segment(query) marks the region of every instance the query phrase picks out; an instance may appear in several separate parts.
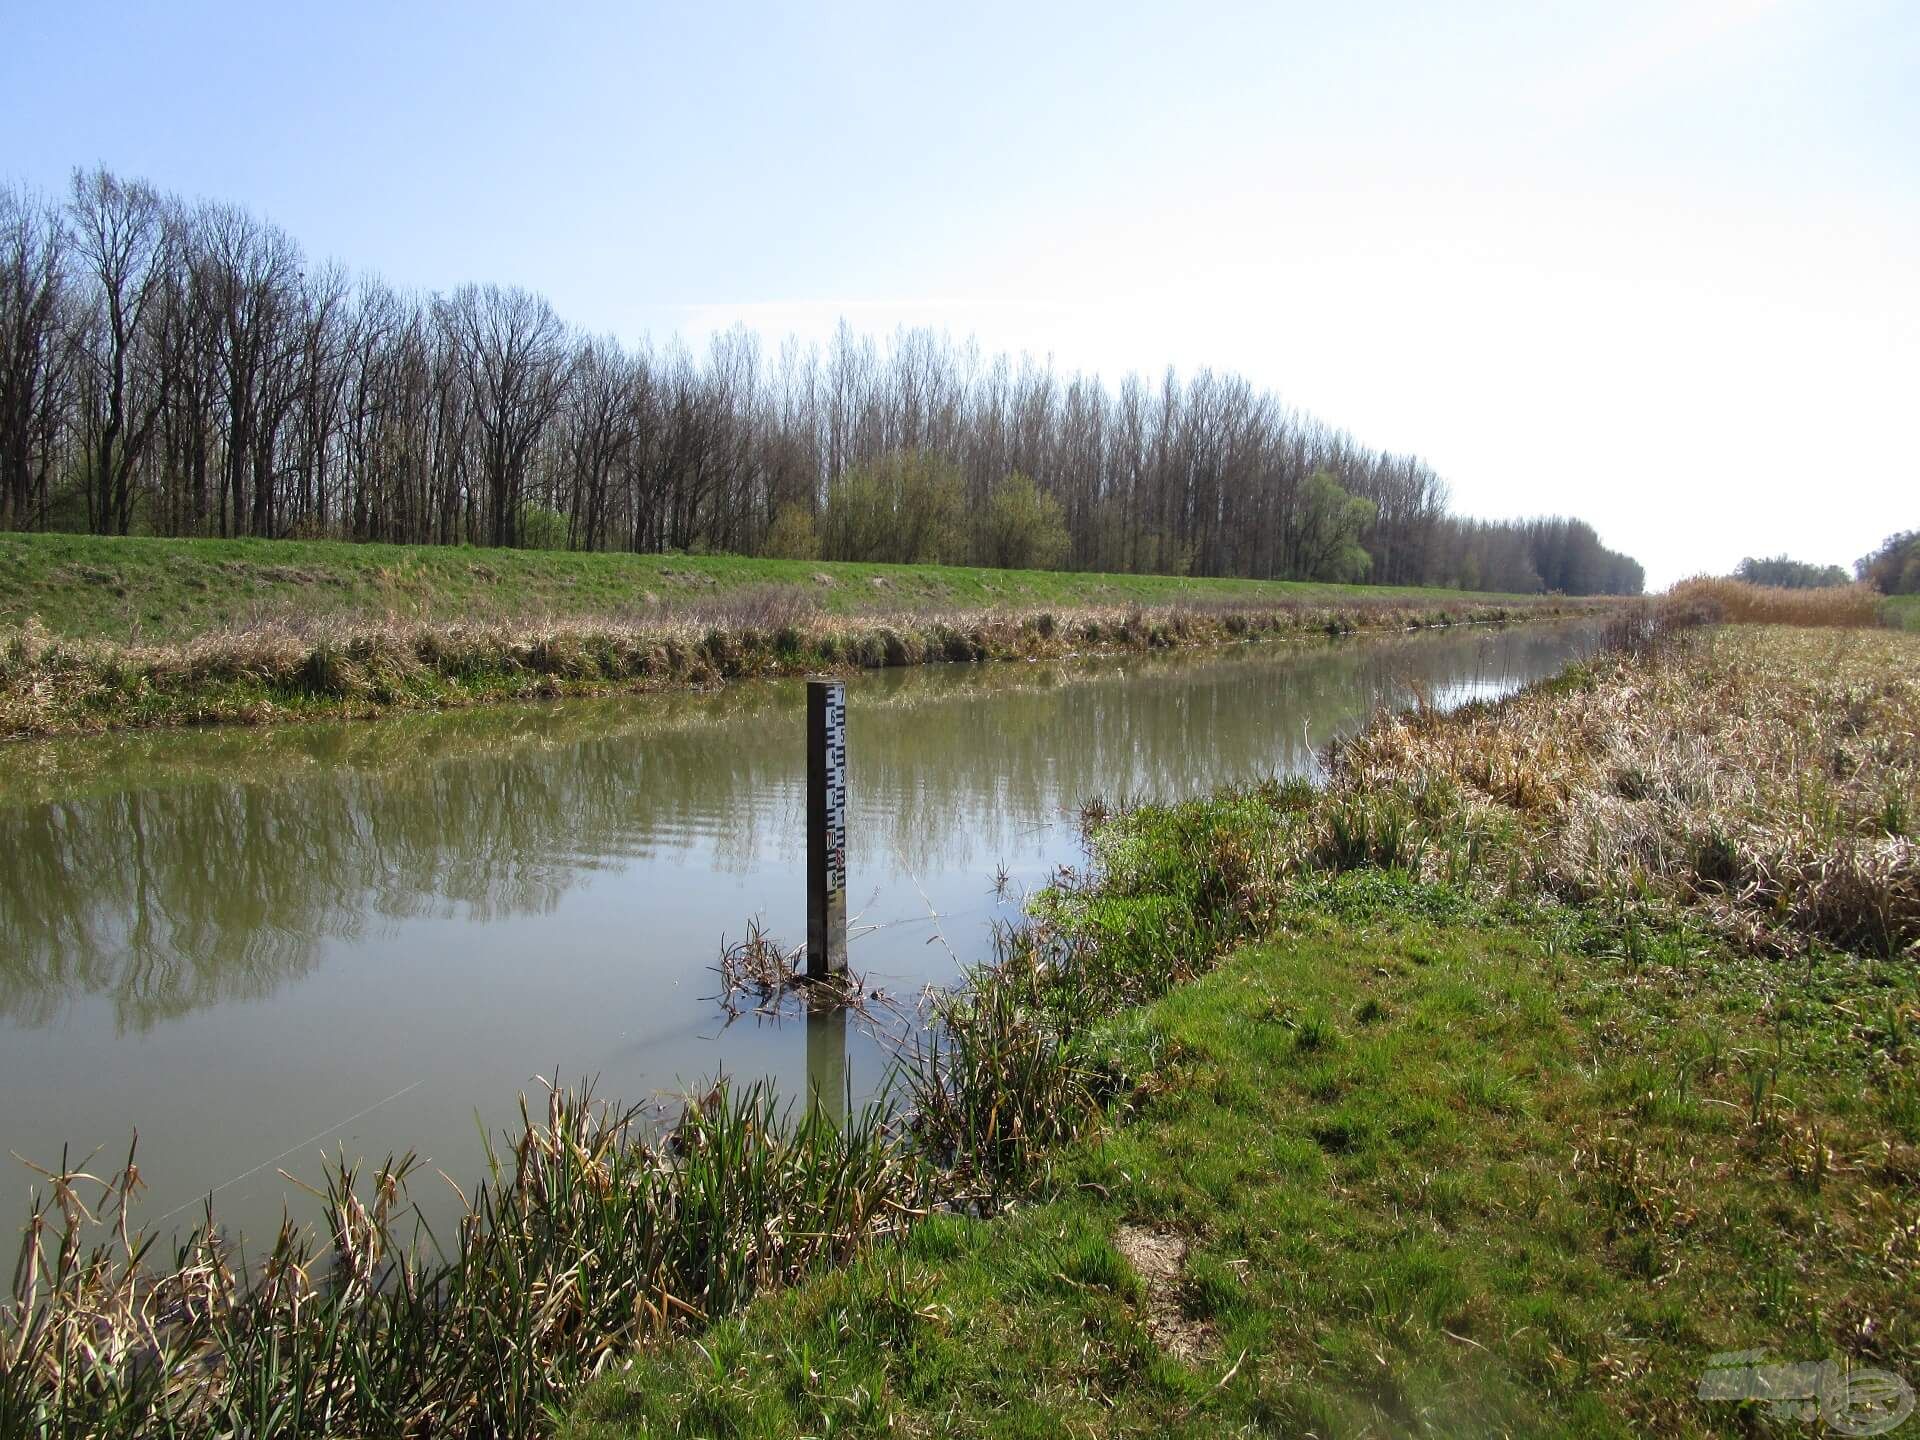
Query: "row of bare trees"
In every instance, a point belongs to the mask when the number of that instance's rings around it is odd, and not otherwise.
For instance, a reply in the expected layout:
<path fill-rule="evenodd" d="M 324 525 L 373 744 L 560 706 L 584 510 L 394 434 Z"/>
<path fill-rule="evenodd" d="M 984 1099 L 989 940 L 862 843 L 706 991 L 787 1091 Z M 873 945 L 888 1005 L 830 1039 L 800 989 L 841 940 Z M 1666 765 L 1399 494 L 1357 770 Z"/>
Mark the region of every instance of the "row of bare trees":
<path fill-rule="evenodd" d="M 1117 387 L 916 329 L 881 344 L 842 327 L 828 345 L 768 348 L 744 328 L 717 336 L 699 357 L 681 343 L 627 345 L 569 327 L 538 294 L 490 285 L 417 295 L 310 260 L 287 232 L 231 204 L 186 204 L 140 181 L 78 171 L 65 198 L 0 189 L 0 528 L 656 550 L 759 551 L 781 512 L 819 514 L 836 478 L 900 452 L 931 455 L 957 470 L 976 511 L 1010 474 L 1030 475 L 1062 510 L 1073 568 L 1276 577 L 1346 570 L 1382 583 L 1637 590 L 1639 569 L 1573 521 L 1488 527 L 1449 518 L 1445 485 L 1421 460 L 1373 451 L 1232 374 L 1124 378 Z M 1538 529 L 1577 530 L 1593 561 L 1549 572 Z M 1324 536 L 1330 514 L 1358 527 L 1359 559 Z"/>

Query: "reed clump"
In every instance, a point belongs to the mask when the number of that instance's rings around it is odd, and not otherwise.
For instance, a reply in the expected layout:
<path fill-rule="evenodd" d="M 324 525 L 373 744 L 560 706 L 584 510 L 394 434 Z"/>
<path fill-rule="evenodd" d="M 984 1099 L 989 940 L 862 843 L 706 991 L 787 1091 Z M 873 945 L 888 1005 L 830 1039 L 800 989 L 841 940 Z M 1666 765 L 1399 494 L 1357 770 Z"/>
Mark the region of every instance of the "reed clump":
<path fill-rule="evenodd" d="M 1715 618 L 1726 623 L 1861 628 L 1883 624 L 1883 596 L 1866 584 L 1799 589 L 1758 585 L 1726 577 L 1697 577 L 1676 584 L 1667 594 L 1673 602 L 1705 607 Z"/>
<path fill-rule="evenodd" d="M 748 920 L 745 937 L 732 943 L 723 942 L 714 969 L 721 983 L 715 999 L 731 1021 L 750 1009 L 764 1016 L 778 1018 L 790 999 L 808 1011 L 843 1010 L 874 1019 L 879 1009 L 894 1010 L 887 994 L 868 987 L 865 977 L 849 967 L 814 977 L 806 968 L 806 945 L 784 947 L 757 918 Z"/>
<path fill-rule="evenodd" d="M 81 1166 L 50 1171 L 29 1215 L 10 1300 L 0 1315 L 0 1432 L 9 1435 L 529 1435 L 549 1429 L 555 1406 L 577 1383 L 645 1343 L 735 1308 L 756 1292 L 848 1255 L 897 1229 L 919 1209 L 920 1177 L 874 1106 L 839 1124 L 816 1107 L 795 1116 L 764 1086 L 718 1087 L 666 1128 L 641 1112 L 598 1103 L 587 1088 L 554 1088 L 498 1154 L 443 1249 L 406 1202 L 419 1166 L 408 1156 L 367 1174 L 340 1160 L 320 1189 L 326 1240 L 286 1224 L 262 1257 L 243 1262 L 207 1220 L 163 1264 L 128 1217 L 141 1184 L 135 1159 L 101 1175 Z"/>
<path fill-rule="evenodd" d="M 905 1070 L 915 1138 L 946 1173 L 945 1199 L 980 1209 L 1031 1187 L 1052 1150 L 1083 1132 L 1099 1115 L 1102 1098 L 1097 1073 L 1081 1041 L 1081 1025 L 1063 973 L 1052 965 L 1059 953 L 1046 932 L 1023 929 L 1002 932 L 996 962 L 976 969 L 960 989 L 934 997 L 934 1013 Z"/>

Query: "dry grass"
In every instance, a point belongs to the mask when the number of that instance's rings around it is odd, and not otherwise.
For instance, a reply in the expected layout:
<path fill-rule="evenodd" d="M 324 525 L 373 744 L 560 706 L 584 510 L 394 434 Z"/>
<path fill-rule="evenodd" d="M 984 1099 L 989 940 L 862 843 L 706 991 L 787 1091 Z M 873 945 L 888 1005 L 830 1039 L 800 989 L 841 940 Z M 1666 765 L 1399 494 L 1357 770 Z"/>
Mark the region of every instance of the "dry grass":
<path fill-rule="evenodd" d="M 403 709 L 651 688 L 708 686 L 739 678 L 997 659 L 1036 659 L 1090 652 L 1157 650 L 1270 637 L 1543 618 L 1592 610 L 1592 602 L 1543 603 L 1533 606 L 1466 604 L 1442 611 L 1387 598 L 1335 607 L 1300 603 L 970 612 L 835 615 L 789 589 L 766 589 L 727 596 L 684 611 L 616 618 L 457 624 L 270 619 L 180 643 L 146 644 L 58 639 L 34 623 L 0 635 L 0 739 L 186 723 L 260 723 L 317 716 L 356 717 Z"/>
<path fill-rule="evenodd" d="M 1870 586 L 1858 584 L 1846 586 L 1805 589 L 1760 586 L 1729 578 L 1697 577 L 1673 586 L 1668 598 L 1676 602 L 1706 607 L 1716 619 L 1729 623 L 1775 624 L 1817 627 L 1872 627 L 1881 624 L 1884 598 Z"/>
<path fill-rule="evenodd" d="M 1515 879 L 1574 899 L 1655 897 L 1701 907 L 1740 938 L 1773 950 L 1793 949 L 1809 939 L 1874 954 L 1914 953 L 1920 929 L 1920 639 L 1892 632 L 1722 629 L 1661 644 L 1639 656 L 1616 656 L 1502 704 L 1448 717 L 1420 714 L 1381 719 L 1338 753 L 1330 816 L 1393 809 L 1402 831 L 1432 836 L 1423 863 L 1443 868 L 1463 837 L 1508 838 Z"/>
<path fill-rule="evenodd" d="M 413 1222 L 406 1191 L 418 1168 L 410 1155 L 365 1177 L 342 1160 L 321 1191 L 329 1243 L 286 1225 L 265 1254 L 238 1259 L 209 1222 L 165 1261 L 128 1219 L 141 1183 L 135 1162 L 92 1175 L 84 1164 L 48 1172 L 25 1229 L 10 1298 L 0 1302 L 0 1435 L 522 1435 L 543 1432 L 569 1389 L 643 1343 L 735 1308 L 759 1289 L 791 1281 L 819 1262 L 844 1259 L 918 1212 L 918 1174 L 872 1109 L 840 1125 L 814 1107 L 796 1120 L 757 1086 L 713 1091 L 665 1130 L 638 1111 L 598 1105 L 586 1092 L 552 1089 L 543 1113 L 527 1114 L 452 1235 L 437 1243 Z"/>

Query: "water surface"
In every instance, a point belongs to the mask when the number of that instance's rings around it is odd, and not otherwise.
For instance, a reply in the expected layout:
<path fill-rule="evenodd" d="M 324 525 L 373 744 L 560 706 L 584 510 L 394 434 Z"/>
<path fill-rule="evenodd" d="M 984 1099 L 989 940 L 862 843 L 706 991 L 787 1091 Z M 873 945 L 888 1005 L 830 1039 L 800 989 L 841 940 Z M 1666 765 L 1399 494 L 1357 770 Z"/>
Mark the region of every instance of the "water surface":
<path fill-rule="evenodd" d="M 501 1127 L 535 1076 L 597 1077 L 600 1093 L 637 1100 L 694 1087 L 717 1073 L 774 1077 L 788 1095 L 815 1081 L 864 1095 L 884 1073 L 884 1043 L 864 1026 L 725 1020 L 714 1000 L 716 950 L 754 918 L 795 944 L 804 936 L 804 687 L 765 682 L 722 690 L 391 718 L 375 723 L 167 733 L 0 747 L 0 1150 L 50 1164 L 66 1145 L 116 1161 L 137 1128 L 148 1218 L 185 1224 L 211 1189 L 224 1222 L 253 1231 L 277 1222 L 292 1174 L 314 1179 L 323 1152 L 378 1158 L 413 1149 L 465 1184 L 481 1164 L 479 1132 Z M 1182 797 L 1228 781 L 1315 771 L 1315 751 L 1381 706 L 1494 697 L 1558 669 L 1592 644 L 1590 627 L 1558 626 L 1026 665 L 942 666 L 868 674 L 849 681 L 851 963 L 898 996 L 946 983 L 990 950 L 989 923 L 1079 855 L 1076 815 L 1089 797 Z M 23 1202 L 30 1172 L 3 1160 L 0 1208 Z"/>

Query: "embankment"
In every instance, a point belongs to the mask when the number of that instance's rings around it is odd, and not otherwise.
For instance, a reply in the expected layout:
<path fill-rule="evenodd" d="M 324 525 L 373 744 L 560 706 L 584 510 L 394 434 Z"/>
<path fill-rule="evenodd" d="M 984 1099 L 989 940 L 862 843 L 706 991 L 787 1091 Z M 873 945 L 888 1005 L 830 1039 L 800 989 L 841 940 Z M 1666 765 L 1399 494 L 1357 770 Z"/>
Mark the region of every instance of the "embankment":
<path fill-rule="evenodd" d="M 1162 649 L 1304 635 L 1558 617 L 1589 612 L 1617 602 L 1251 582 L 696 558 L 484 552 L 259 542 L 70 541 L 65 537 L 0 537 L 0 615 L 18 622 L 0 633 L 0 739 L 166 725 L 367 717 L 391 710 L 718 684 L 729 680 L 941 662 L 1053 658 L 1075 653 Z M 475 588 L 474 571 L 486 571 L 484 598 Z"/>

